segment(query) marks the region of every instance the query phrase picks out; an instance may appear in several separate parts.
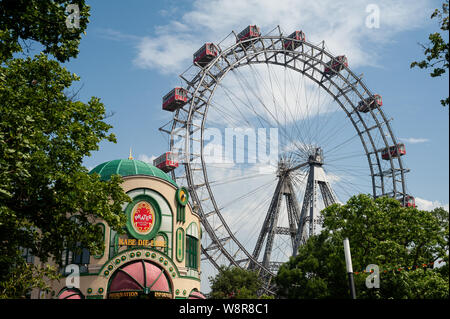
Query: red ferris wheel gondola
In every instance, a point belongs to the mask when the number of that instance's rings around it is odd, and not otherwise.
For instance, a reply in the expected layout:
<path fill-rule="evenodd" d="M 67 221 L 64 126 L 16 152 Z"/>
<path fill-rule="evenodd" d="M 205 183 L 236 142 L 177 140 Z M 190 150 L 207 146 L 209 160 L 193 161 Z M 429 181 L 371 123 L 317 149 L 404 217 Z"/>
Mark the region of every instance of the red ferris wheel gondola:
<path fill-rule="evenodd" d="M 388 148 L 383 149 L 381 153 L 383 161 L 384 160 L 389 160 L 391 156 L 393 158 L 402 156 L 406 154 L 406 151 L 405 146 L 403 143 L 399 143 L 396 145 L 391 146 Z"/>
<path fill-rule="evenodd" d="M 163 97 L 162 102 L 162 109 L 168 111 L 173 112 L 187 103 L 187 92 L 184 88 L 178 87 L 176 87 Z"/>
<path fill-rule="evenodd" d="M 202 67 L 206 66 L 207 65 L 218 55 L 218 51 L 216 47 L 213 43 L 205 43 L 201 48 L 194 53 L 193 58 L 193 63 L 196 64 L 196 63 Z"/>
<path fill-rule="evenodd" d="M 153 165 L 158 168 L 167 173 L 171 171 L 179 166 L 178 158 L 176 154 L 171 152 L 166 152 L 157 158 L 153 161 Z"/>
<path fill-rule="evenodd" d="M 414 207 L 412 208 L 416 207 L 415 202 L 415 198 L 413 196 L 409 195 L 405 195 L 405 204 L 402 206 L 407 207 Z"/>
<path fill-rule="evenodd" d="M 332 75 L 344 69 L 344 67 L 348 67 L 348 60 L 346 56 L 344 55 L 340 55 L 342 56 L 338 56 L 327 63 L 325 69 L 324 68 L 324 73 L 328 75 Z"/>
<path fill-rule="evenodd" d="M 359 112 L 367 113 L 368 112 L 372 109 L 375 109 L 376 107 L 380 107 L 383 105 L 382 101 L 382 97 L 378 94 L 374 94 L 373 97 L 369 97 L 363 100 L 358 103 L 358 108 L 357 108 Z"/>
<path fill-rule="evenodd" d="M 283 43 L 283 47 L 288 50 L 293 50 L 300 46 L 302 42 L 306 41 L 305 33 L 302 31 L 295 31 L 287 37 L 290 39 L 294 39 L 292 40 L 284 40 Z M 296 40 L 298 41 L 293 41 Z"/>
<path fill-rule="evenodd" d="M 260 37 L 261 36 L 260 29 L 258 26 L 254 25 L 249 25 L 237 35 L 236 43 L 244 41 L 248 39 Z M 250 45 L 251 42 L 245 42 L 241 44 L 245 47 L 249 45 Z"/>

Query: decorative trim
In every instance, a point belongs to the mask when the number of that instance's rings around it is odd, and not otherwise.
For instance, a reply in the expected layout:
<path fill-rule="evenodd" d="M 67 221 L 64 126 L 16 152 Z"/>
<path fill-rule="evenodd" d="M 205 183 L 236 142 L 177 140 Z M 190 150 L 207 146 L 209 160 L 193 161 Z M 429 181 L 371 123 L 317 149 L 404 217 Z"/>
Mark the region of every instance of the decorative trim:
<path fill-rule="evenodd" d="M 164 252 L 167 256 L 168 255 L 169 247 L 169 238 L 165 232 L 161 231 L 157 233 L 155 237 L 156 239 L 158 236 L 162 236 L 163 237 L 166 244 L 164 248 Z"/>
<path fill-rule="evenodd" d="M 184 229 L 180 227 L 180 228 L 177 229 L 176 234 L 176 259 L 178 262 L 182 262 L 184 260 L 185 240 L 185 234 Z"/>
<path fill-rule="evenodd" d="M 199 228 L 196 222 L 191 222 L 187 228 L 186 229 L 186 235 L 188 235 L 197 239 L 198 239 L 202 238 L 199 235 Z"/>
<path fill-rule="evenodd" d="M 131 203 L 127 205 L 125 212 L 127 216 L 127 224 L 126 222 L 127 229 L 130 235 L 137 239 L 148 240 L 154 238 L 158 232 L 161 224 L 161 210 L 158 203 L 154 198 L 146 194 L 136 195 Z M 154 224 L 150 233 L 146 234 L 139 234 L 134 228 L 132 220 L 132 211 L 136 204 L 141 201 L 147 202 L 152 208 L 155 214 Z"/>
<path fill-rule="evenodd" d="M 175 258 L 174 253 L 174 248 L 173 237 L 172 233 L 174 232 L 174 225 L 173 221 L 175 217 L 174 214 L 177 213 L 173 211 L 174 205 L 172 201 L 169 202 L 167 198 L 155 189 L 147 187 L 136 187 L 138 188 L 133 188 L 127 191 L 127 195 L 131 194 L 135 194 L 133 198 L 140 195 L 146 195 L 155 198 L 161 199 L 167 207 L 167 210 L 162 210 L 160 205 L 161 213 L 161 226 L 165 218 L 170 219 L 170 230 L 164 231 L 167 235 L 167 252 L 164 252 L 172 258 Z M 176 192 L 176 188 L 173 187 L 173 184 L 168 183 L 165 181 L 163 181 L 172 186 L 172 187 Z M 156 193 L 159 197 L 154 197 Z M 177 204 L 174 208 L 176 209 Z M 126 208 L 124 207 L 124 212 Z"/>
<path fill-rule="evenodd" d="M 99 225 L 102 229 L 103 237 L 103 243 L 107 242 L 106 241 L 106 227 L 104 223 L 102 222 L 100 222 L 95 225 Z M 102 253 L 98 255 L 96 255 L 92 256 L 96 259 L 100 259 L 104 256 L 105 252 L 106 249 L 110 249 L 106 247 L 105 247 L 102 252 Z"/>
<path fill-rule="evenodd" d="M 140 252 L 142 256 L 146 256 L 140 260 L 147 260 L 156 263 L 162 267 L 169 274 L 174 278 L 177 277 L 184 278 L 180 274 L 178 269 L 172 259 L 161 251 L 150 248 L 144 248 L 140 247 L 138 248 L 134 248 L 123 251 L 118 255 L 111 259 L 100 269 L 99 274 L 100 275 L 107 278 L 111 276 L 123 264 L 133 260 L 137 260 L 136 258 L 132 259 L 129 258 L 131 252 L 137 253 Z"/>
<path fill-rule="evenodd" d="M 177 189 L 176 194 L 176 199 L 179 204 L 185 207 L 188 202 L 189 198 L 189 194 L 186 188 L 185 187 L 181 187 Z"/>
<path fill-rule="evenodd" d="M 186 219 L 185 208 L 188 202 L 189 198 L 189 194 L 186 188 L 184 187 L 180 187 L 182 188 L 178 188 L 175 194 L 177 206 L 177 222 L 179 222 L 184 223 Z"/>

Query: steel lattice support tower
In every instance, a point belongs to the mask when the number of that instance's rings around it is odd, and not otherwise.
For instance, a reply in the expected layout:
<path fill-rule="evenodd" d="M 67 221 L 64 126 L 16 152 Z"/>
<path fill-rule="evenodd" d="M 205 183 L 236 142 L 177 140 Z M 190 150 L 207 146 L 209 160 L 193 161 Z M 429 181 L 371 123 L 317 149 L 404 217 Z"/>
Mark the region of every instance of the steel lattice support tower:
<path fill-rule="evenodd" d="M 284 161 L 279 162 L 278 175 L 278 182 L 253 252 L 254 259 L 258 260 L 263 247 L 265 246 L 262 261 L 262 265 L 272 271 L 276 272 L 282 263 L 271 261 L 271 255 L 273 247 L 274 239 L 276 235 L 285 235 L 290 236 L 292 247 L 292 254 L 295 256 L 300 245 L 310 236 L 315 233 L 315 228 L 320 212 L 318 208 L 319 192 L 326 207 L 338 201 L 327 179 L 326 174 L 322 167 L 323 163 L 323 157 L 321 148 L 315 148 L 313 154 L 309 157 L 308 162 L 289 168 Z M 302 208 L 300 212 L 291 174 L 296 170 L 309 165 L 308 178 Z M 280 215 L 280 208 L 284 196 L 286 204 L 289 227 L 282 227 L 278 226 L 278 222 Z M 251 262 L 248 267 L 251 269 L 255 268 L 255 264 Z"/>
<path fill-rule="evenodd" d="M 312 236 L 315 232 L 316 225 L 319 221 L 318 197 L 319 189 L 322 196 L 322 198 L 325 208 L 338 201 L 327 179 L 325 172 L 322 167 L 323 163 L 323 156 L 321 148 L 317 148 L 314 155 L 309 157 L 308 163 L 310 167 L 303 204 L 300 216 L 298 231 L 295 237 L 293 248 L 293 256 L 297 255 L 298 247 L 305 242 L 308 237 Z"/>

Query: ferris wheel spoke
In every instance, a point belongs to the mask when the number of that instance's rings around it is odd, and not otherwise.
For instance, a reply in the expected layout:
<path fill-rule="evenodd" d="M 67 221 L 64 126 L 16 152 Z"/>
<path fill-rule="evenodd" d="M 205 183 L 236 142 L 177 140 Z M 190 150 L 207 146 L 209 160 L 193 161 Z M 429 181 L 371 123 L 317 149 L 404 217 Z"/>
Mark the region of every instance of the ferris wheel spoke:
<path fill-rule="evenodd" d="M 252 109 L 255 114 L 260 118 L 264 118 L 266 122 L 270 124 L 272 126 L 277 123 L 278 127 L 281 126 L 278 120 L 270 110 L 261 99 L 251 86 L 247 82 L 245 77 L 240 74 L 240 75 L 241 76 L 237 77 L 239 83 L 245 92 L 245 95 L 247 91 L 253 94 L 253 95 L 256 99 L 263 107 L 265 111 L 274 122 L 271 122 L 271 120 L 266 118 L 257 112 L 254 106 L 252 104 Z M 237 70 L 233 70 L 233 75 L 238 76 L 234 73 L 242 73 Z M 245 82 L 247 84 L 246 88 L 243 88 L 243 83 L 241 82 Z"/>
<path fill-rule="evenodd" d="M 335 153 L 350 143 L 357 137 L 359 137 L 359 133 L 355 134 L 349 138 L 345 140 L 341 143 L 336 145 L 329 149 L 326 149 L 327 155 L 329 155 Z"/>
<path fill-rule="evenodd" d="M 288 103 L 286 103 L 286 97 L 285 100 L 285 107 L 284 114 L 283 116 L 285 120 L 284 125 L 282 128 L 283 135 L 288 136 L 287 140 L 289 141 L 289 144 L 282 145 L 283 152 L 285 148 L 288 148 L 293 145 L 297 148 L 302 152 L 306 152 L 305 151 L 302 146 L 305 144 L 301 142 L 300 144 L 295 141 L 299 139 L 302 140 L 302 136 L 293 136 L 291 132 L 288 131 L 287 118 L 288 117 L 287 113 L 289 110 L 291 118 L 294 120 L 294 123 L 296 126 L 295 117 L 293 117 Z M 269 64 L 267 64 L 267 76 L 269 79 L 270 85 L 270 89 L 264 79 L 256 69 L 256 68 L 252 66 L 255 70 L 256 73 L 263 84 L 266 91 L 271 92 L 272 100 L 274 109 L 277 110 L 279 109 L 281 104 L 278 100 L 275 95 L 274 85 L 272 79 L 275 75 L 272 76 Z M 281 124 L 277 118 L 277 124 Z M 280 112 L 283 112 L 283 108 L 282 107 Z M 285 86 L 285 93 L 287 89 Z"/>
<path fill-rule="evenodd" d="M 302 78 L 300 75 L 297 84 L 297 88 L 295 89 L 295 83 L 293 79 L 292 80 L 291 72 L 286 72 L 290 75 L 292 86 L 295 90 L 296 94 L 295 95 L 295 99 L 294 110 L 296 110 L 295 116 L 294 114 L 293 116 L 290 108 L 288 103 L 288 109 L 290 112 L 290 114 L 294 120 L 294 129 L 295 129 L 302 144 L 303 145 L 302 150 L 305 155 L 305 157 L 307 156 L 309 151 L 306 147 L 305 145 L 309 145 L 308 144 L 305 137 L 306 134 L 302 131 L 302 125 L 300 125 L 300 121 L 306 116 L 302 115 L 302 110 L 304 109 L 300 103 L 299 94 L 300 90 L 303 86 L 304 85 L 300 85 L 303 83 Z M 303 79 L 304 81 L 304 76 Z"/>
<path fill-rule="evenodd" d="M 293 146 L 306 155 L 307 151 L 304 147 L 305 144 L 304 139 L 298 127 L 296 119 L 293 115 L 289 105 L 287 102 L 285 97 L 284 105 L 285 105 L 283 118 L 284 116 L 285 122 L 282 131 L 286 133 L 283 135 L 289 136 L 288 141 L 289 139 L 290 144 L 284 145 L 286 149 Z M 267 85 L 264 85 L 266 90 L 272 92 L 272 99 L 274 107 L 277 110 L 281 104 L 277 100 L 275 96 L 274 87 L 273 83 L 272 78 L 276 78 L 276 74 L 272 75 L 271 73 L 269 64 L 267 64 L 267 68 L 268 72 L 267 73 L 270 83 L 270 90 Z M 291 122 L 297 127 L 297 131 L 301 134 L 294 136 L 292 130 L 288 132 L 288 126 L 286 120 L 288 116 L 288 111 L 290 116 L 293 121 Z M 258 71 L 256 71 L 263 84 L 265 83 L 264 78 L 260 75 Z M 286 95 L 287 88 L 285 86 L 284 90 Z M 281 90 L 278 82 L 277 87 Z M 295 140 L 300 140 L 300 143 L 299 143 Z M 281 112 L 283 112 L 283 108 L 281 108 Z M 286 74 L 286 68 L 285 71 Z"/>
<path fill-rule="evenodd" d="M 227 94 L 228 99 L 229 99 L 236 108 L 239 109 L 239 108 L 233 100 L 234 97 L 237 101 L 238 101 L 255 115 L 259 122 L 260 127 L 265 127 L 265 126 L 261 121 L 261 120 L 265 122 L 266 124 L 270 126 L 271 122 L 266 119 L 256 112 L 254 107 L 251 102 L 250 98 L 249 98 L 247 93 L 240 82 L 239 83 L 239 87 L 240 86 L 242 91 L 246 97 L 247 101 L 247 102 L 244 101 L 238 96 L 233 91 L 222 84 L 221 85 L 221 86 Z M 251 122 L 240 109 L 240 111 L 239 112 L 245 120 L 246 124 Z"/>
<path fill-rule="evenodd" d="M 236 177 L 233 177 L 228 179 L 224 179 L 213 181 L 209 181 L 210 185 L 214 185 L 215 186 L 225 184 L 232 184 L 232 183 L 244 180 L 248 180 L 260 177 L 265 177 L 268 175 L 266 174 L 249 174 L 247 175 L 243 174 L 245 175 L 240 175 Z"/>
<path fill-rule="evenodd" d="M 263 119 L 267 123 L 272 126 L 276 123 L 280 126 L 279 120 L 278 119 L 269 108 L 262 100 L 260 95 L 252 85 L 250 85 L 245 76 L 238 70 L 233 70 L 235 75 L 243 90 L 252 94 L 255 100 L 259 102 L 259 104 L 264 108 L 258 108 L 262 111 L 264 109 L 265 112 L 260 113 L 255 110 L 259 109 L 253 105 L 252 109 L 257 116 Z M 270 115 L 266 117 L 262 114 Z M 239 77 L 237 74 L 235 73 L 239 73 Z M 245 88 L 242 87 L 245 85 Z"/>
<path fill-rule="evenodd" d="M 221 206 L 220 208 L 221 210 L 227 208 L 232 205 L 236 204 L 241 200 L 255 194 L 257 192 L 265 188 L 269 185 L 275 183 L 273 182 L 277 180 L 271 180 L 271 181 L 265 184 L 259 186 L 240 196 L 234 199 L 229 201 Z"/>
<path fill-rule="evenodd" d="M 309 144 L 305 138 L 305 135 L 300 128 L 296 116 L 292 114 L 289 104 L 285 103 L 286 107 L 285 114 L 289 112 L 292 119 L 293 126 L 296 128 L 297 134 L 293 139 L 292 136 L 289 140 L 289 144 L 286 145 L 288 149 L 294 147 L 306 156 L 307 156 L 308 150 L 305 146 Z M 275 82 L 277 87 L 280 88 L 280 85 L 275 72 L 270 70 L 272 68 L 268 63 L 267 67 L 269 78 L 270 80 Z M 296 98 L 296 105 L 298 105 L 298 102 Z M 285 127 L 284 130 L 288 130 Z M 300 109 L 299 107 L 295 109 Z"/>

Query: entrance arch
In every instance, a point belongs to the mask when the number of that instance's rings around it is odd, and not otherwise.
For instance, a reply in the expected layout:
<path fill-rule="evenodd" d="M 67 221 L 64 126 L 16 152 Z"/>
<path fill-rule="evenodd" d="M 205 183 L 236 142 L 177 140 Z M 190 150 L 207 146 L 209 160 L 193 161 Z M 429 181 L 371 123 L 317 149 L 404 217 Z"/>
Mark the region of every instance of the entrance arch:
<path fill-rule="evenodd" d="M 107 297 L 116 299 L 121 298 L 143 298 L 147 299 L 158 298 L 169 299 L 173 298 L 173 285 L 169 276 L 164 269 L 147 260 L 138 260 L 126 264 L 119 268 L 112 276 L 109 281 Z"/>

